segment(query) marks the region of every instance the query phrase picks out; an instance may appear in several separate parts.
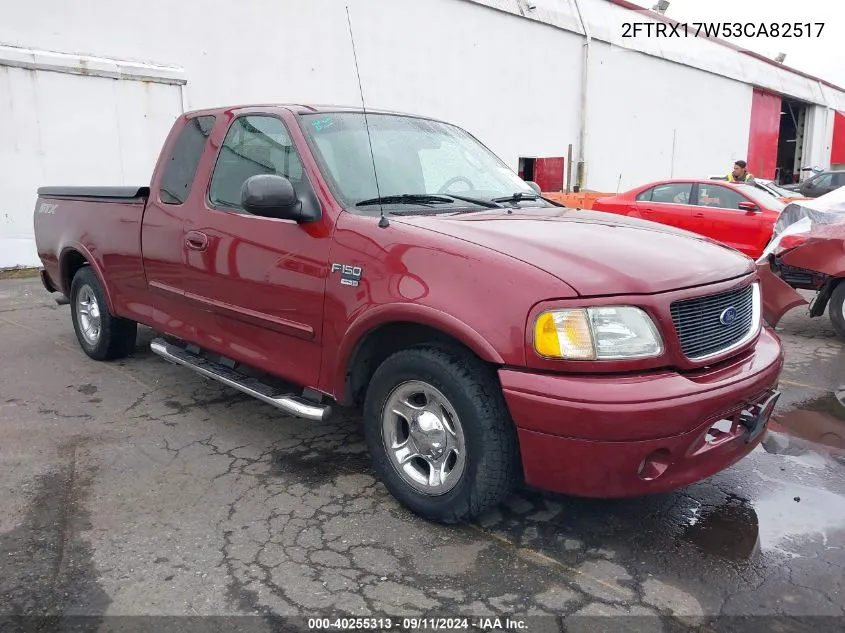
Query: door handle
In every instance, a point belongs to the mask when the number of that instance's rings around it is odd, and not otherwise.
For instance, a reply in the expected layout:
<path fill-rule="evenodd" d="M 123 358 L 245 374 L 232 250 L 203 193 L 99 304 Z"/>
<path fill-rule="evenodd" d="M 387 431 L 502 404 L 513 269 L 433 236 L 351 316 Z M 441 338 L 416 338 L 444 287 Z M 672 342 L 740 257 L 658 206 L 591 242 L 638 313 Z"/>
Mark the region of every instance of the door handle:
<path fill-rule="evenodd" d="M 188 249 L 199 251 L 204 251 L 208 245 L 208 237 L 204 233 L 197 231 L 189 231 L 186 235 L 185 244 Z"/>
<path fill-rule="evenodd" d="M 702 213 L 699 212 L 694 214 L 694 217 L 700 218 L 704 218 L 706 216 Z"/>

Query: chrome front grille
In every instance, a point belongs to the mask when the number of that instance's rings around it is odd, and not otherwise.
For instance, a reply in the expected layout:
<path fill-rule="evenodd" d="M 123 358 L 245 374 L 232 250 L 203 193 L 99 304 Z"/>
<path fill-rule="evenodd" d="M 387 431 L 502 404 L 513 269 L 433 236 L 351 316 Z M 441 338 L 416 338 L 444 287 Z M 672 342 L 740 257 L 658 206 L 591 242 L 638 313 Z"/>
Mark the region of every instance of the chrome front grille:
<path fill-rule="evenodd" d="M 685 356 L 692 360 L 702 360 L 741 346 L 756 334 L 760 326 L 761 303 L 759 286 L 755 283 L 736 290 L 720 294 L 678 301 L 671 304 L 671 314 L 682 350 Z"/>

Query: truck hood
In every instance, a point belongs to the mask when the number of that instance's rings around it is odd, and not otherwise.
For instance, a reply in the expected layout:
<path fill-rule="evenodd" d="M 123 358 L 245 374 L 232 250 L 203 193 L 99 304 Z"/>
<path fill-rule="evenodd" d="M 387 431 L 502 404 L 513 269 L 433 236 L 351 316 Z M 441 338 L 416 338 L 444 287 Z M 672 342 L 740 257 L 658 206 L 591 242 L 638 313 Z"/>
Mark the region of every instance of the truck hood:
<path fill-rule="evenodd" d="M 430 230 L 497 251 L 532 265 L 557 277 L 583 296 L 626 294 L 649 294 L 710 284 L 746 275 L 754 271 L 754 262 L 743 254 L 691 233 L 640 219 L 580 209 L 544 208 L 519 208 L 457 214 L 446 214 L 396 217 L 392 220 Z"/>

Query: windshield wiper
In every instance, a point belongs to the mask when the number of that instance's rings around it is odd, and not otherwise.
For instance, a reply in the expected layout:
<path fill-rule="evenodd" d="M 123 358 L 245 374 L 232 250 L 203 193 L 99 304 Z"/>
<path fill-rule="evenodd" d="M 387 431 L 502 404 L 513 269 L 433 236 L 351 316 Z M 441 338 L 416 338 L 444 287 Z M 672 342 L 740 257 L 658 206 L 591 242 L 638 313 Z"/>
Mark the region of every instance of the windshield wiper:
<path fill-rule="evenodd" d="M 541 198 L 538 194 L 521 192 L 517 192 L 509 196 L 501 197 L 492 199 L 492 202 L 509 202 L 532 201 L 537 200 Z"/>
<path fill-rule="evenodd" d="M 497 204 L 497 202 L 492 200 L 488 200 L 449 193 L 445 195 L 460 201 L 472 203 L 487 208 L 501 208 L 501 205 Z"/>
<path fill-rule="evenodd" d="M 453 201 L 450 197 L 427 194 L 403 194 L 397 195 L 384 196 L 363 200 L 355 204 L 358 206 L 365 206 L 381 204 L 437 204 L 450 203 Z"/>

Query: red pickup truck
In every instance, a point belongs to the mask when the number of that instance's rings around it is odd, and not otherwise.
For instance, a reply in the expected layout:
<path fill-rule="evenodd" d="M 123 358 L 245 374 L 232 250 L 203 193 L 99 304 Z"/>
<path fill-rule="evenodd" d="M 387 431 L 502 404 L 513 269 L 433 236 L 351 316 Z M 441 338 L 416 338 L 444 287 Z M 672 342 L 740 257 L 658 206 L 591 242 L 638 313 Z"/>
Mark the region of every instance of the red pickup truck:
<path fill-rule="evenodd" d="M 41 187 L 33 218 L 44 286 L 70 304 L 74 328 L 83 351 L 96 360 L 114 359 L 133 352 L 138 322 L 163 334 L 151 343 L 154 353 L 304 419 L 327 420 L 331 403 L 362 407 L 366 439 L 376 473 L 399 501 L 426 518 L 447 523 L 468 520 L 499 502 L 517 482 L 584 497 L 622 497 L 669 490 L 702 479 L 735 463 L 758 445 L 776 400 L 783 355 L 779 339 L 762 324 L 760 287 L 754 263 L 741 254 L 685 232 L 638 219 L 563 207 L 546 200 L 466 131 L 443 122 L 395 113 L 291 105 L 221 108 L 181 115 L 167 138 L 149 187 Z"/>

